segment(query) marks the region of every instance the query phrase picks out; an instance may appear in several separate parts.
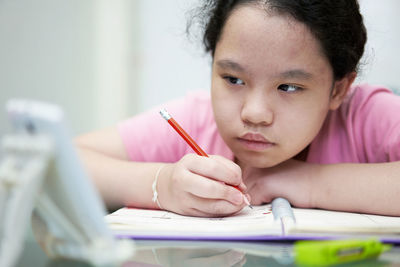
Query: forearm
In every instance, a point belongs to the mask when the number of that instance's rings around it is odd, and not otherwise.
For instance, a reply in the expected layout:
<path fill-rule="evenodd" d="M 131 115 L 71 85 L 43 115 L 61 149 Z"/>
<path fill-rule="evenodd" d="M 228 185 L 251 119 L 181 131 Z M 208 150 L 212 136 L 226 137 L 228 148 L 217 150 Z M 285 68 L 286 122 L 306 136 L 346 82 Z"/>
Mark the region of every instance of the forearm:
<path fill-rule="evenodd" d="M 398 204 L 400 201 L 400 162 L 393 162 L 391 163 L 365 164 L 343 164 L 321 165 L 314 165 L 318 169 L 313 173 L 315 174 L 311 179 L 311 192 L 310 201 L 311 207 L 336 210 L 387 215 L 400 216 L 400 207 Z"/>
<path fill-rule="evenodd" d="M 152 185 L 155 174 L 162 163 L 148 163 L 132 162 L 111 157 L 90 149 L 79 147 L 78 150 L 80 157 L 88 173 L 94 184 L 99 191 L 108 208 L 112 209 L 127 205 L 144 208 L 159 208 L 152 201 Z"/>

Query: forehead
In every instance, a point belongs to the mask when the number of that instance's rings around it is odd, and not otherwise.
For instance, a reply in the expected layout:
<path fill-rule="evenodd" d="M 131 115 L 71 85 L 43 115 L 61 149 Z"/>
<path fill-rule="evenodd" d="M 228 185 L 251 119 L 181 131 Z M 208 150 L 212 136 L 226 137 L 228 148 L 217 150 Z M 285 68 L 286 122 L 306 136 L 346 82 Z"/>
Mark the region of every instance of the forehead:
<path fill-rule="evenodd" d="M 328 68 L 331 72 L 329 63 L 322 51 L 319 41 L 315 38 L 306 25 L 295 20 L 289 16 L 274 14 L 266 10 L 255 5 L 241 6 L 234 10 L 228 18 L 226 22 L 215 50 L 214 59 L 223 58 L 227 57 L 246 65 L 260 63 L 264 65 L 268 63 L 269 68 L 281 69 L 282 68 L 309 68 L 316 71 Z"/>

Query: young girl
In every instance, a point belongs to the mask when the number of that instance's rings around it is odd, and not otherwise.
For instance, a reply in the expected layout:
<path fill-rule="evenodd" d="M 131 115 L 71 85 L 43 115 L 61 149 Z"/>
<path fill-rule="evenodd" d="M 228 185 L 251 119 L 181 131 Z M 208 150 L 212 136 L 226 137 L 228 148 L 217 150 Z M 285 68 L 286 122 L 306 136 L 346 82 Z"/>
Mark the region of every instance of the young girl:
<path fill-rule="evenodd" d="M 400 210 L 400 98 L 384 88 L 365 84 L 352 86 L 366 40 L 366 33 L 356 0 L 294 1 L 275 0 L 263 1 L 206 1 L 202 10 L 206 12 L 204 42 L 206 49 L 213 56 L 211 96 L 207 93 L 192 93 L 183 98 L 163 105 L 210 157 L 198 156 L 160 116 L 159 107 L 120 123 L 115 127 L 87 134 L 76 139 L 82 158 L 109 208 L 124 205 L 155 209 L 161 208 L 185 215 L 202 216 L 225 216 L 237 212 L 246 206 L 244 195 L 254 205 L 266 203 L 277 197 L 285 197 L 293 206 L 400 216 Z"/>

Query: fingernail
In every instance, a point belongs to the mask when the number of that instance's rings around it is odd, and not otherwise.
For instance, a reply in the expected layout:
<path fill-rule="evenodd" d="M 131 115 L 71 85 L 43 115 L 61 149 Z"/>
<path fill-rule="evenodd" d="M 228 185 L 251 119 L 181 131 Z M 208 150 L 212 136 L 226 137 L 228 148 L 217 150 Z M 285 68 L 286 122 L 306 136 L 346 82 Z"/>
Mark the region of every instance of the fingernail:
<path fill-rule="evenodd" d="M 241 183 L 241 186 L 245 192 L 247 190 L 247 186 L 243 183 Z"/>

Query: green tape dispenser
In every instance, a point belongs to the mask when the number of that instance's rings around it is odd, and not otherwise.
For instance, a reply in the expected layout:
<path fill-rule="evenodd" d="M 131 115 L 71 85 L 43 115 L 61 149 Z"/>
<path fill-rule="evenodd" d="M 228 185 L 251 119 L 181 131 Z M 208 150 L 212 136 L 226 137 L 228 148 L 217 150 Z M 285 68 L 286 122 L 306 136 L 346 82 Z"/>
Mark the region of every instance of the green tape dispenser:
<path fill-rule="evenodd" d="M 369 239 L 367 240 L 339 240 L 317 241 L 299 241 L 294 244 L 294 249 L 296 257 L 295 260 L 297 264 L 302 265 L 326 266 L 330 265 L 344 263 L 378 257 L 382 252 L 390 250 L 392 246 L 388 244 L 384 244 L 377 240 L 373 239 Z"/>

